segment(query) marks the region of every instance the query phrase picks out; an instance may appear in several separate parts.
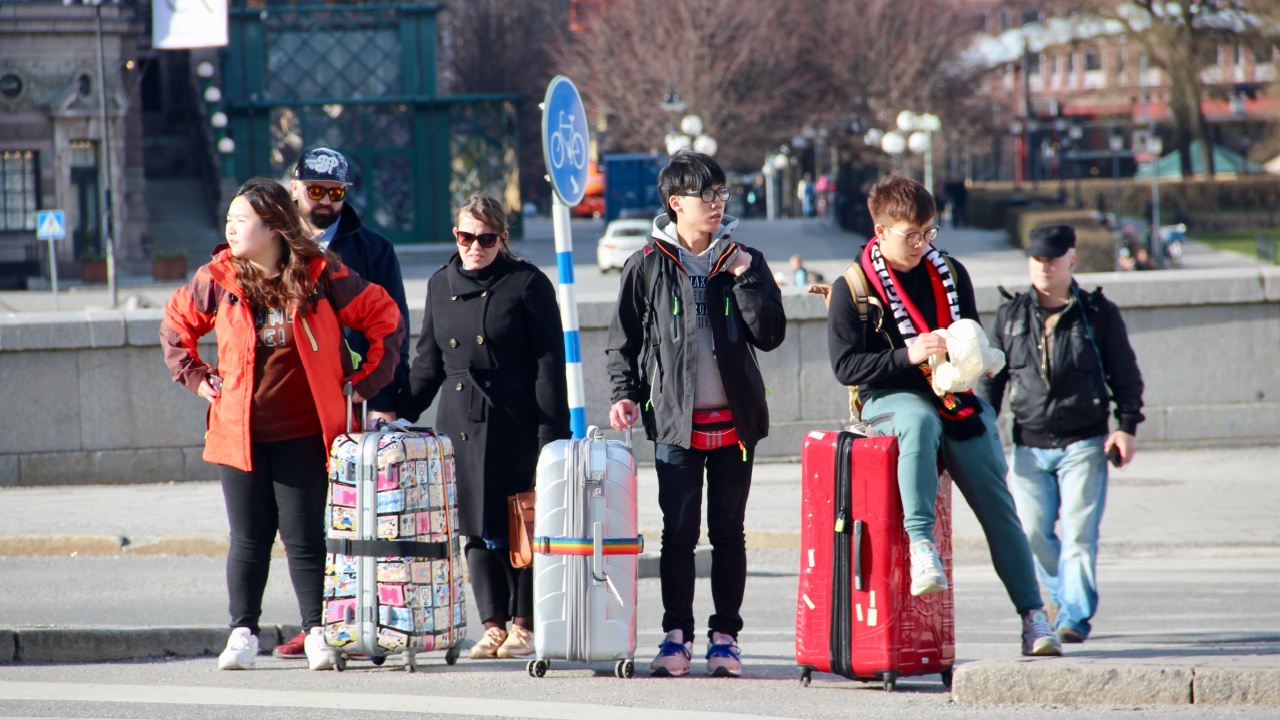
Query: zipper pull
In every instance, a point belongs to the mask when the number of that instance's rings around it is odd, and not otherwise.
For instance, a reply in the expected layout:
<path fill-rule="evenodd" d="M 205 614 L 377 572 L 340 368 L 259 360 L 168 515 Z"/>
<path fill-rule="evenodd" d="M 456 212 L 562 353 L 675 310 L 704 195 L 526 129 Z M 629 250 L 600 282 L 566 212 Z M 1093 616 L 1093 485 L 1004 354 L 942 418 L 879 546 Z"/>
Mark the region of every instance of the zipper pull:
<path fill-rule="evenodd" d="M 730 303 L 729 298 L 727 295 L 725 298 L 725 316 L 728 317 L 730 313 Z"/>
<path fill-rule="evenodd" d="M 673 307 L 673 316 L 680 316 L 680 310 L 679 295 L 672 295 Z"/>
<path fill-rule="evenodd" d="M 847 513 L 842 509 L 838 514 L 836 518 L 834 529 L 835 533 L 845 533 L 847 530 Z"/>
<path fill-rule="evenodd" d="M 742 459 L 744 463 L 748 461 L 748 453 L 745 444 L 741 441 L 739 441 L 738 444 L 742 451 Z"/>

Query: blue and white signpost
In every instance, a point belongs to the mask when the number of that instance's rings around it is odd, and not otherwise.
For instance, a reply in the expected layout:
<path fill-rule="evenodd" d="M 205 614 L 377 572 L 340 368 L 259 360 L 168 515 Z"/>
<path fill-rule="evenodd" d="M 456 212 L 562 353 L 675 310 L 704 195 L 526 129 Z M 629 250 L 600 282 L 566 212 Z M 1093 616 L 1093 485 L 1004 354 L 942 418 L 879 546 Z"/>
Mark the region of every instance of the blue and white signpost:
<path fill-rule="evenodd" d="M 56 242 L 65 238 L 65 215 L 63 209 L 37 211 L 37 240 L 47 240 L 49 244 L 49 251 L 50 275 L 54 309 L 59 309 L 58 296 L 58 286 Z"/>
<path fill-rule="evenodd" d="M 556 76 L 549 84 L 543 105 L 542 126 L 544 158 L 553 192 L 552 217 L 559 276 L 558 297 L 565 342 L 567 386 L 573 436 L 583 438 L 587 428 L 578 316 L 574 281 L 570 209 L 581 201 L 585 192 L 588 169 L 588 130 L 585 109 L 576 87 L 566 76 Z"/>

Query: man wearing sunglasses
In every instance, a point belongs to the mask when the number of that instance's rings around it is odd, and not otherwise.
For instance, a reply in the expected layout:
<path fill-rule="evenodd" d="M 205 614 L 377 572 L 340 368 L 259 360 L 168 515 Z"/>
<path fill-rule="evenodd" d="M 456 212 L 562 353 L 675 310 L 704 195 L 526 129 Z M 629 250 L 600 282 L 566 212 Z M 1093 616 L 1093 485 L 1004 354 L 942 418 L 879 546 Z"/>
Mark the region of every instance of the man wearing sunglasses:
<path fill-rule="evenodd" d="M 295 164 L 290 190 L 301 217 L 315 232 L 314 238 L 321 247 L 335 250 L 347 267 L 362 278 L 383 288 L 397 304 L 407 328 L 409 316 L 400 267 L 393 246 L 387 238 L 363 225 L 356 211 L 345 202 L 349 183 L 349 165 L 342 153 L 321 146 L 303 153 Z M 391 382 L 368 401 L 370 420 L 395 421 L 396 398 L 407 378 L 409 366 L 407 334 L 398 347 L 385 350 L 399 353 L 401 358 Z M 369 343 L 361 333 L 344 327 L 343 332 L 355 369 L 368 354 Z M 301 634 L 275 648 L 275 657 L 305 659 L 304 642 L 306 636 Z"/>

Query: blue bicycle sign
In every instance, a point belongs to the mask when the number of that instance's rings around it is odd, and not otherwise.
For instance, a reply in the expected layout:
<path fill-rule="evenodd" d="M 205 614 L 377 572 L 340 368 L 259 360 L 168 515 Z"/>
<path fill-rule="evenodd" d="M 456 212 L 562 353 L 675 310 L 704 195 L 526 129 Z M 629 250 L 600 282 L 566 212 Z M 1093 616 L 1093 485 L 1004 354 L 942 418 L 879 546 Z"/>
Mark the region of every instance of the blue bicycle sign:
<path fill-rule="evenodd" d="M 563 76 L 556 76 L 549 85 L 543 107 L 542 127 L 543 131 L 544 158 L 553 189 L 567 205 L 573 206 L 579 203 L 584 195 L 588 167 L 588 130 L 585 110 L 578 92 L 572 81 Z"/>

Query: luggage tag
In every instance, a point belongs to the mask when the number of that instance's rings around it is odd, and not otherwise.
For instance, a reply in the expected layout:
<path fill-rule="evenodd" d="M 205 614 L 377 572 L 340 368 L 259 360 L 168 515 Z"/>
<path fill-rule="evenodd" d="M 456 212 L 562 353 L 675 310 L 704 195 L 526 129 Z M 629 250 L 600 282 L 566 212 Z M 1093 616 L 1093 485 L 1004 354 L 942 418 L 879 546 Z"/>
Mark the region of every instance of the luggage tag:
<path fill-rule="evenodd" d="M 354 634 L 350 625 L 343 623 L 326 624 L 324 633 L 327 644 L 333 647 L 344 647 L 354 642 Z"/>
<path fill-rule="evenodd" d="M 332 507 L 330 515 L 330 526 L 334 532 L 329 533 L 331 537 L 353 537 L 358 528 L 357 515 L 355 508 Z"/>
<path fill-rule="evenodd" d="M 332 505 L 350 508 L 357 507 L 358 496 L 354 487 L 345 485 L 336 484 L 331 486 L 330 501 Z"/>
<path fill-rule="evenodd" d="M 388 628 L 379 628 L 378 633 L 378 645 L 392 652 L 399 652 L 407 645 L 408 639 L 407 634 Z"/>
<path fill-rule="evenodd" d="M 412 632 L 414 623 L 413 611 L 409 609 L 400 607 L 381 606 L 379 609 L 379 624 L 385 626 L 406 632 Z"/>
<path fill-rule="evenodd" d="M 399 516 L 395 515 L 380 516 L 378 520 L 377 531 L 376 536 L 381 539 L 393 539 L 398 537 L 399 527 Z"/>
<path fill-rule="evenodd" d="M 340 598 L 355 597 L 357 590 L 356 576 L 353 574 L 341 574 L 334 577 L 333 596 Z"/>
<path fill-rule="evenodd" d="M 402 451 L 407 459 L 420 459 L 428 457 L 428 443 L 426 439 L 416 434 L 404 435 L 401 439 Z"/>
<path fill-rule="evenodd" d="M 432 561 L 414 561 L 410 563 L 411 582 L 424 586 L 428 586 L 432 583 L 433 573 Z M 423 588 L 423 595 L 429 595 L 428 588 Z"/>
<path fill-rule="evenodd" d="M 395 489 L 391 490 L 383 491 L 377 493 L 377 514 L 398 513 L 405 511 L 405 491 L 401 489 Z"/>
<path fill-rule="evenodd" d="M 353 598 L 347 599 L 334 600 L 325 604 L 324 611 L 326 624 L 331 623 L 338 623 L 345 622 L 349 613 L 354 613 L 356 600 Z"/>
<path fill-rule="evenodd" d="M 377 571 L 376 575 L 378 583 L 402 583 L 409 582 L 410 573 L 406 563 L 400 562 L 381 562 L 377 564 Z M 403 605 L 403 597 L 401 593 L 399 601 L 391 604 Z M 379 590 L 381 593 L 381 586 Z"/>
<path fill-rule="evenodd" d="M 395 490 L 400 487 L 399 465 L 391 465 L 380 468 L 378 473 L 377 486 L 377 491 Z"/>
<path fill-rule="evenodd" d="M 406 514 L 400 516 L 400 527 L 399 536 L 403 538 L 414 538 L 417 534 L 416 514 Z"/>

